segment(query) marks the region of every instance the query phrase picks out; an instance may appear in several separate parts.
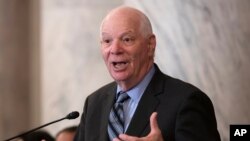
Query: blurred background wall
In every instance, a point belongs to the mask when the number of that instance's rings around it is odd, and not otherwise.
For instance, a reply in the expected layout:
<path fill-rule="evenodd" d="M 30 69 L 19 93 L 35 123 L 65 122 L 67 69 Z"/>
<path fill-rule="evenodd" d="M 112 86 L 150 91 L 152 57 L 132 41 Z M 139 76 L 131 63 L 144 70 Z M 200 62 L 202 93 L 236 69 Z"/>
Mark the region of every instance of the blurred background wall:
<path fill-rule="evenodd" d="M 84 101 L 89 94 L 101 86 L 112 81 L 102 60 L 99 48 L 99 26 L 102 19 L 108 11 L 115 7 L 123 4 L 135 7 L 145 12 L 152 22 L 154 31 L 157 37 L 157 47 L 155 59 L 157 63 L 165 73 L 191 83 L 203 90 L 211 99 L 214 105 L 220 133 L 223 141 L 229 141 L 229 124 L 250 124 L 250 118 L 249 102 L 250 80 L 250 1 L 246 0 L 159 0 L 155 1 L 149 0 L 101 0 L 34 0 L 0 0 L 0 140 L 12 136 L 21 132 L 62 117 L 68 113 L 75 110 L 82 112 Z M 78 124 L 79 120 L 63 121 L 45 128 L 54 135 L 61 129 L 66 126 Z"/>
<path fill-rule="evenodd" d="M 29 44 L 30 34 L 30 21 L 29 23 L 30 15 L 30 9 L 28 0 L 18 1 L 20 0 L 1 0 L 0 3 L 0 141 L 5 137 L 9 136 L 26 129 L 31 125 L 30 121 L 31 117 L 30 90 L 30 72 L 31 74 L 30 65 L 30 61 L 31 59 L 30 54 L 31 48 Z"/>

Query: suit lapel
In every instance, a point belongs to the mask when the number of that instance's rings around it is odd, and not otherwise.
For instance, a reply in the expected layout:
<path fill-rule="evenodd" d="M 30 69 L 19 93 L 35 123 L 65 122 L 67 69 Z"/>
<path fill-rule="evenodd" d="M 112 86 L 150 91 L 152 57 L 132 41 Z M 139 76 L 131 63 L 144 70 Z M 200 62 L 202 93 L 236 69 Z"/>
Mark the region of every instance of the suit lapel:
<path fill-rule="evenodd" d="M 143 132 L 150 123 L 149 121 L 150 119 L 151 114 L 154 112 L 159 104 L 159 100 L 157 99 L 157 95 L 163 92 L 163 86 L 164 82 L 162 78 L 162 74 L 159 70 L 157 66 L 156 65 L 156 70 L 155 74 L 152 79 L 142 97 L 140 101 L 132 119 L 128 128 L 126 132 L 126 134 L 134 136 L 143 136 Z"/>
<path fill-rule="evenodd" d="M 102 107 L 100 107 L 100 112 L 103 111 L 102 119 L 103 119 L 101 123 L 100 128 L 101 130 L 99 131 L 102 131 L 100 135 L 100 139 L 104 141 L 108 141 L 108 135 L 107 130 L 110 111 L 111 108 L 113 104 L 115 96 L 116 90 L 115 92 L 116 88 L 115 82 L 111 89 L 107 92 L 107 96 L 106 94 L 103 98 L 104 103 L 103 101 Z"/>
<path fill-rule="evenodd" d="M 126 132 L 126 134 L 134 136 L 140 136 L 149 123 L 149 120 L 150 116 L 155 110 L 158 104 L 158 101 L 153 97 L 148 94 L 147 93 L 147 97 L 146 95 L 142 97 L 141 101 L 138 106 L 134 115 Z"/>

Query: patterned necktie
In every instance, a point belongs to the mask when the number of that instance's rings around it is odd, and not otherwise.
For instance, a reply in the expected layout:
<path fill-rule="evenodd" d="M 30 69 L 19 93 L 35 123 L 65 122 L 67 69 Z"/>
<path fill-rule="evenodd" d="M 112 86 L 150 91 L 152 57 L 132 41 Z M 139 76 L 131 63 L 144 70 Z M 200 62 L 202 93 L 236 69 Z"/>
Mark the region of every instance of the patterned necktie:
<path fill-rule="evenodd" d="M 118 92 L 118 97 L 115 103 L 112 108 L 109 116 L 108 131 L 109 137 L 111 141 L 115 138 L 118 137 L 119 134 L 124 133 L 124 118 L 123 103 L 130 98 L 129 97 L 126 92 L 120 92 L 119 94 Z"/>

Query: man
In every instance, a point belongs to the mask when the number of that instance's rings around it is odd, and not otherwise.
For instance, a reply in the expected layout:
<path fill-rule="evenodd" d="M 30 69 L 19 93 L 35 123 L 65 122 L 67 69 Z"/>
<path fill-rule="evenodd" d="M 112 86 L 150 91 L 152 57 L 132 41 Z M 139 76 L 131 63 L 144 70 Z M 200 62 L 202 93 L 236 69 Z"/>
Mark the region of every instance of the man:
<path fill-rule="evenodd" d="M 213 106 L 209 98 L 201 91 L 192 85 L 173 78 L 162 73 L 154 62 L 154 55 L 156 44 L 156 38 L 152 31 L 151 23 L 146 16 L 138 10 L 128 7 L 118 7 L 110 12 L 104 19 L 100 28 L 101 46 L 102 55 L 110 74 L 115 81 L 101 88 L 92 94 L 87 98 L 79 127 L 74 141 L 106 141 L 110 140 L 117 141 L 221 141 L 218 133 Z M 126 97 L 121 101 L 122 97 Z"/>
<path fill-rule="evenodd" d="M 77 129 L 77 126 L 72 126 L 65 128 L 60 131 L 56 134 L 56 141 L 73 141 L 74 139 L 75 134 Z"/>

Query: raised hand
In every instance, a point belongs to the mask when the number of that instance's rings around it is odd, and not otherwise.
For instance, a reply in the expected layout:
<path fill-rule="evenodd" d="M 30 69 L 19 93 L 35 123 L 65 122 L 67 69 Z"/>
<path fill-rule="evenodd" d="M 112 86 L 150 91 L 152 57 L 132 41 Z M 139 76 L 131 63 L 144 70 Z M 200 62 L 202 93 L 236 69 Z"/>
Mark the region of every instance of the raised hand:
<path fill-rule="evenodd" d="M 157 119 L 157 113 L 155 112 L 153 112 L 150 117 L 150 126 L 151 130 L 149 134 L 147 136 L 139 138 L 140 137 L 130 136 L 125 134 L 121 134 L 119 135 L 119 139 L 117 138 L 113 139 L 113 141 L 164 141 L 162 136 L 161 131 L 158 126 Z"/>

